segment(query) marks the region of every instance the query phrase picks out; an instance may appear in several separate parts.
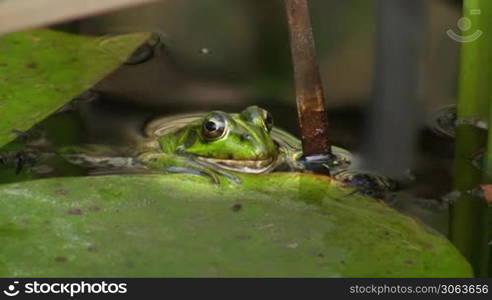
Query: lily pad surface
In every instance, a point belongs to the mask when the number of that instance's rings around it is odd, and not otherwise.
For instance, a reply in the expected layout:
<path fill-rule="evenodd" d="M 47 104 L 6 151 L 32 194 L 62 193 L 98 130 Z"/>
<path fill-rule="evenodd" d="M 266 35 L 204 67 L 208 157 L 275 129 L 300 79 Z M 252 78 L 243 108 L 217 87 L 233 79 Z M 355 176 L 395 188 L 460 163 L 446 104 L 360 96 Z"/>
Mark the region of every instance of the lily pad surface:
<path fill-rule="evenodd" d="M 462 277 L 473 276 L 470 266 L 454 247 L 443 237 L 429 230 L 409 217 L 404 216 L 377 200 L 356 194 L 324 177 L 293 173 L 276 173 L 268 175 L 244 176 L 240 185 L 213 185 L 205 178 L 192 175 L 124 175 L 46 179 L 0 186 L 0 277 L 33 276 L 62 277 L 66 276 L 209 277 L 224 276 L 339 277 L 344 276 L 409 277 Z"/>
<path fill-rule="evenodd" d="M 26 130 L 99 81 L 123 63 L 138 46 L 148 39 L 149 34 L 143 33 L 100 37 L 77 35 L 53 30 L 42 29 L 12 34 L 0 37 L 0 119 L 0 146 L 7 143 L 16 137 L 11 130 Z"/>

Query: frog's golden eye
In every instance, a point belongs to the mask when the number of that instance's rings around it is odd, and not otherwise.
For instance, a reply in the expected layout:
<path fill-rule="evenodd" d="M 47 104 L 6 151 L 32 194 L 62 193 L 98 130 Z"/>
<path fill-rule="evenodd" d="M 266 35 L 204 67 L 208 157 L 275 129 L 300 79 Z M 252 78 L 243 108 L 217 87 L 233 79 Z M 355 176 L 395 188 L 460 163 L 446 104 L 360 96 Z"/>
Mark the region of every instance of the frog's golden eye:
<path fill-rule="evenodd" d="M 264 122 L 266 127 L 269 132 L 272 130 L 273 126 L 273 118 L 271 114 L 267 111 L 264 111 Z"/>
<path fill-rule="evenodd" d="M 205 138 L 209 140 L 213 140 L 221 137 L 224 135 L 226 127 L 226 123 L 224 118 L 220 115 L 214 115 L 205 119 L 202 125 L 202 130 Z"/>

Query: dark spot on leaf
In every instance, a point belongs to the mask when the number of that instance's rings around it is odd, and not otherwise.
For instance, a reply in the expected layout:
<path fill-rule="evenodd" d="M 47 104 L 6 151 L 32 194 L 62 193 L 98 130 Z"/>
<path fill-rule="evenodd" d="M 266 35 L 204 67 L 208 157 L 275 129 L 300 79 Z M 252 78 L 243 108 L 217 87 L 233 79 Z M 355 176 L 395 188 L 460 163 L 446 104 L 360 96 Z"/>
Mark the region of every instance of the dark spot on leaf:
<path fill-rule="evenodd" d="M 67 261 L 67 258 L 63 256 L 58 256 L 54 258 L 55 262 L 59 262 L 62 263 Z"/>
<path fill-rule="evenodd" d="M 68 214 L 75 215 L 82 215 L 83 213 L 82 209 L 78 208 L 75 208 L 68 210 Z"/>
<path fill-rule="evenodd" d="M 90 205 L 89 209 L 91 212 L 95 212 L 100 211 L 100 207 L 95 205 L 91 206 Z"/>
<path fill-rule="evenodd" d="M 234 204 L 231 208 L 232 211 L 237 212 L 241 210 L 242 208 L 242 204 L 236 203 L 238 204 Z"/>
<path fill-rule="evenodd" d="M 246 234 L 239 234 L 235 235 L 235 238 L 239 240 L 250 240 L 251 238 L 251 236 Z"/>
<path fill-rule="evenodd" d="M 8 65 L 4 63 L 0 63 L 0 67 L 4 67 L 8 66 Z"/>
<path fill-rule="evenodd" d="M 422 243 L 425 248 L 428 249 L 432 249 L 434 247 L 432 243 L 424 241 L 423 243 Z"/>
<path fill-rule="evenodd" d="M 65 189 L 57 189 L 56 191 L 55 189 L 55 194 L 58 195 L 65 196 L 69 194 L 69 192 Z"/>
<path fill-rule="evenodd" d="M 404 263 L 407 264 L 412 265 L 416 263 L 412 260 L 405 260 Z"/>
<path fill-rule="evenodd" d="M 26 66 L 28 68 L 32 68 L 30 69 L 35 68 L 37 67 L 37 64 L 33 62 L 29 62 L 31 63 L 27 63 Z"/>
<path fill-rule="evenodd" d="M 87 251 L 92 252 L 97 252 L 98 250 L 95 246 L 91 246 L 87 248 Z"/>
<path fill-rule="evenodd" d="M 317 255 L 318 257 L 323 258 L 325 255 L 322 253 L 318 253 Z"/>

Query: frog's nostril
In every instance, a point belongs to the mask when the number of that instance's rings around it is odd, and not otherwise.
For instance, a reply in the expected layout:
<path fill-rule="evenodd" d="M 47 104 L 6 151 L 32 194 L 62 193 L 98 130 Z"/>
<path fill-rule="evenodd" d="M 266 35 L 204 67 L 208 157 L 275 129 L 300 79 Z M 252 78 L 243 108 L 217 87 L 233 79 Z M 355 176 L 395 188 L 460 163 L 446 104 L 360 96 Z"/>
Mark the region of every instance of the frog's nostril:
<path fill-rule="evenodd" d="M 250 134 L 244 133 L 245 134 L 241 134 L 241 137 L 240 135 L 242 141 L 249 140 L 249 141 L 252 140 L 252 136 Z"/>

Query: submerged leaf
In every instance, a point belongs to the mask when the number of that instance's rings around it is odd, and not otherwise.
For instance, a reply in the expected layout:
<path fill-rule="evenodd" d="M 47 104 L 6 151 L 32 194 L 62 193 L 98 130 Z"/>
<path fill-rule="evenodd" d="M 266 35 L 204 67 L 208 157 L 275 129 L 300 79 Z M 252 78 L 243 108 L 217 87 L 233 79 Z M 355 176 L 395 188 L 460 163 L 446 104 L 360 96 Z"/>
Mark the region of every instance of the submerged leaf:
<path fill-rule="evenodd" d="M 55 276 L 159 276 L 310 276 L 314 277 L 359 276 L 461 277 L 472 276 L 470 266 L 447 240 L 410 218 L 402 215 L 377 200 L 355 194 L 351 190 L 330 182 L 328 178 L 296 173 L 274 173 L 260 176 L 241 176 L 243 184 L 226 186 L 213 185 L 201 177 L 189 175 L 125 175 L 52 179 L 10 184 L 0 186 L 0 276 Z"/>
<path fill-rule="evenodd" d="M 56 110 L 64 104 L 96 83 L 124 62 L 136 48 L 150 36 L 144 33 L 103 37 L 85 36 L 50 30 L 42 29 L 25 32 L 16 33 L 0 37 L 0 118 L 0 146 L 12 140 L 17 136 L 12 131 L 24 131 Z"/>

